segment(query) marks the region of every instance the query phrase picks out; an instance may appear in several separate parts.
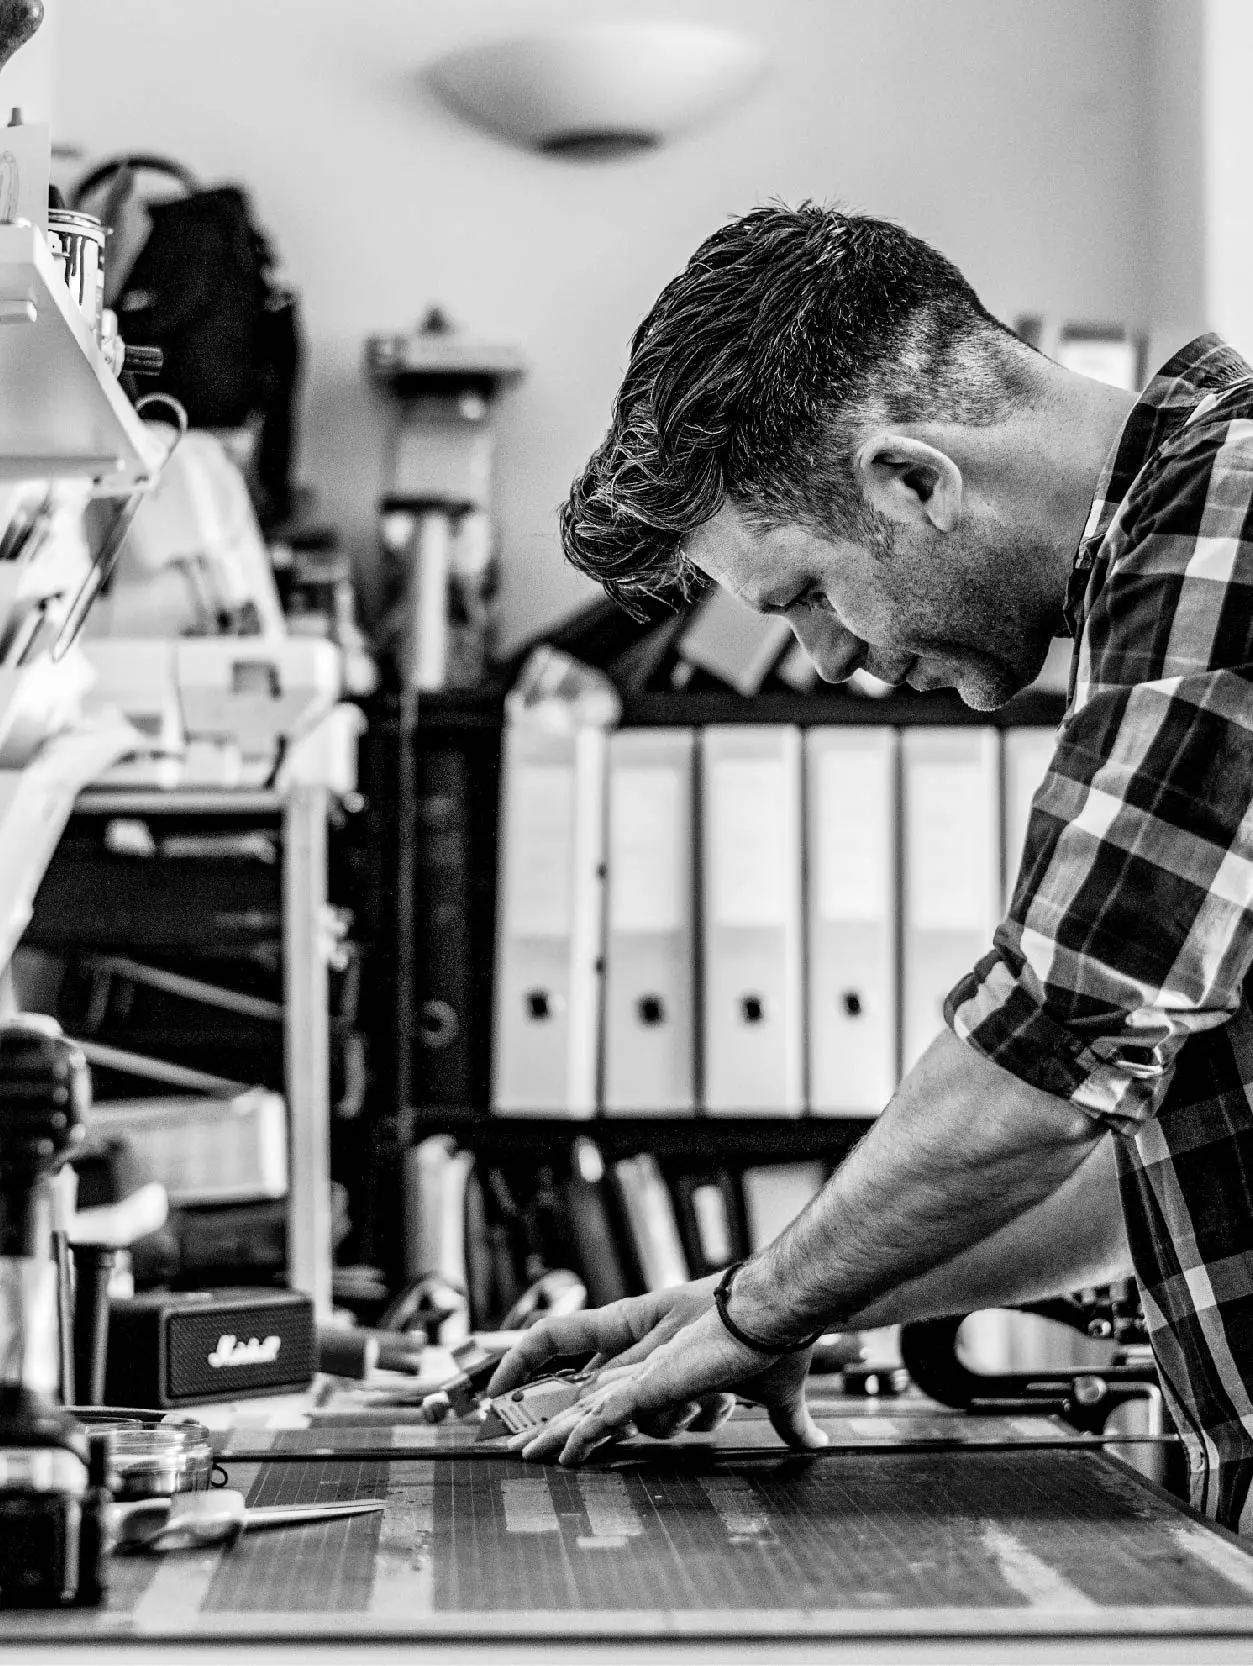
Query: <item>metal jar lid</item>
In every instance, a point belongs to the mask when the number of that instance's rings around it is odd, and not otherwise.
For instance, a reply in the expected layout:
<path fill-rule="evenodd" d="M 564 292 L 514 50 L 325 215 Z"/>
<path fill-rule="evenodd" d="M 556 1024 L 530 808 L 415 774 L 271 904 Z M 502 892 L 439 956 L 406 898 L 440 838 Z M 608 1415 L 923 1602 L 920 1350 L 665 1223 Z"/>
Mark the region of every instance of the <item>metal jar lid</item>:
<path fill-rule="evenodd" d="M 103 223 L 98 217 L 78 211 L 50 208 L 47 215 L 49 230 L 89 236 L 103 244 L 105 236 L 105 228 Z"/>

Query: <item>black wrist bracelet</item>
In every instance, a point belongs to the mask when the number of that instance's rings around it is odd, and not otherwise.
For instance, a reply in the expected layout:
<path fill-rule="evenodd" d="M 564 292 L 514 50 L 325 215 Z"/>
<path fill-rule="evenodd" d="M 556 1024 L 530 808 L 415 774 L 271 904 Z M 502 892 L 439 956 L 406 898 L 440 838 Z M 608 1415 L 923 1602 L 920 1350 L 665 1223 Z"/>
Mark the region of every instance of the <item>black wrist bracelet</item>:
<path fill-rule="evenodd" d="M 797 1342 L 785 1343 L 769 1342 L 745 1332 L 731 1317 L 728 1309 L 732 1283 L 736 1274 L 746 1264 L 740 1260 L 727 1268 L 713 1294 L 714 1305 L 722 1324 L 733 1339 L 753 1351 L 774 1357 L 804 1352 L 813 1346 L 825 1331 L 819 1331 Z"/>

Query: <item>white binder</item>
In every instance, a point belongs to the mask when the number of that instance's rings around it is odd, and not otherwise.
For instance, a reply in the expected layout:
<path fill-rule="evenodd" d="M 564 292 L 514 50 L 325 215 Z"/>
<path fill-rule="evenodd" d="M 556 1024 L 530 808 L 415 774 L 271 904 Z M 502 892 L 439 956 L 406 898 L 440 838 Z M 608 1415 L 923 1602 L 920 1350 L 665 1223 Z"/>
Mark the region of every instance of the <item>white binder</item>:
<path fill-rule="evenodd" d="M 605 1010 L 604 1110 L 610 1114 L 695 1112 L 694 774 L 695 736 L 689 729 L 637 729 L 617 732 L 609 737 L 609 780 Z"/>
<path fill-rule="evenodd" d="M 798 729 L 780 725 L 706 728 L 701 749 L 702 944 L 703 948 L 703 1109 L 709 1113 L 799 1115 L 804 1109 L 801 819 L 801 738 Z"/>
<path fill-rule="evenodd" d="M 998 733 L 987 727 L 919 727 L 902 733 L 903 857 L 902 1017 L 903 1069 L 911 1068 L 943 1025 L 943 1003 L 952 986 L 990 950 L 1002 907 Z"/>
<path fill-rule="evenodd" d="M 507 725 L 503 742 L 493 1080 L 493 1107 L 500 1114 L 593 1116 L 597 1108 L 603 933 L 604 812 L 607 737 L 602 730 L 585 726 L 571 733 L 554 732 L 540 723 L 520 722 Z"/>
<path fill-rule="evenodd" d="M 1003 731 L 1005 856 L 1004 869 L 1005 897 L 1007 906 L 1013 893 L 1023 852 L 1033 796 L 1047 774 L 1057 742 L 1057 729 L 1049 727 L 1021 727 Z"/>
<path fill-rule="evenodd" d="M 877 1114 L 891 1097 L 897 1078 L 896 968 L 896 748 L 894 731 L 885 727 L 810 728 L 805 737 L 808 894 L 806 898 L 809 1108 L 825 1116 Z"/>

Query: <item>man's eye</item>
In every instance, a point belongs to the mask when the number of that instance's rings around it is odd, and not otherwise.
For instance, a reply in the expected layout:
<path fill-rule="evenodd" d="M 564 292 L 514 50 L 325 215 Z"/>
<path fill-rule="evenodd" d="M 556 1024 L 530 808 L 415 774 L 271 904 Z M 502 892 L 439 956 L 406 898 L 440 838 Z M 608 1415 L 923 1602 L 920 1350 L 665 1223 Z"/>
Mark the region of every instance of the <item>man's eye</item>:
<path fill-rule="evenodd" d="M 801 599 L 802 605 L 817 610 L 828 612 L 834 612 L 831 602 L 825 592 L 819 589 L 815 589 L 806 593 Z"/>

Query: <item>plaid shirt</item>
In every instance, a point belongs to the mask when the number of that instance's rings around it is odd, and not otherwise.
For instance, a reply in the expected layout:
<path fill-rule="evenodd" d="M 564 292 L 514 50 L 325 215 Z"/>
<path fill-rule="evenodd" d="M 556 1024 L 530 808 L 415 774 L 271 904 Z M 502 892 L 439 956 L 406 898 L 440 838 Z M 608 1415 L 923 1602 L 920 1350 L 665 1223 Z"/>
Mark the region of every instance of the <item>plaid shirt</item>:
<path fill-rule="evenodd" d="M 991 953 L 951 993 L 945 1013 L 954 1033 L 1018 1077 L 1083 1109 L 1116 1135 L 1123 1204 L 1137 1276 L 1165 1393 L 1187 1447 L 1194 1504 L 1228 1527 L 1253 1532 L 1253 712 L 1253 369 L 1215 336 L 1192 342 L 1163 368 L 1132 410 L 1103 468 L 1069 588 L 1065 620 L 1076 642 L 1069 699 L 1049 773 L 1036 794 L 1014 896 Z"/>

